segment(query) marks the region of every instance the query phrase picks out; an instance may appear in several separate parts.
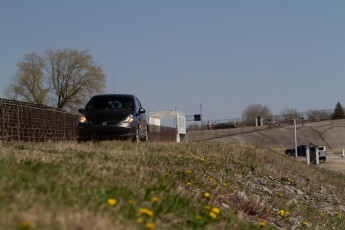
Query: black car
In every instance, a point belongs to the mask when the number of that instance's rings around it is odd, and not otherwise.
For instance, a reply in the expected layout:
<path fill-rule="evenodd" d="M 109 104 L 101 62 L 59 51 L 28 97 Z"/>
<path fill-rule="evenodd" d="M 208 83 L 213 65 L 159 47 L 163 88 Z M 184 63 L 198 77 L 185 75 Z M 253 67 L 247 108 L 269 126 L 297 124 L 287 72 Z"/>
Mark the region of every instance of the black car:
<path fill-rule="evenodd" d="M 148 141 L 148 131 L 145 110 L 136 96 L 123 94 L 107 94 L 103 95 L 97 95 L 91 98 L 84 108 L 78 111 L 82 114 L 79 119 L 77 127 L 78 142 L 89 140 L 125 139 L 131 139 L 134 141 Z"/>
<path fill-rule="evenodd" d="M 306 156 L 306 152 L 307 146 L 305 145 L 301 145 L 297 147 L 297 156 Z M 292 149 L 286 149 L 285 152 L 286 155 L 295 156 L 295 148 L 290 148 Z"/>
<path fill-rule="evenodd" d="M 233 124 L 229 123 L 218 123 L 220 124 L 216 124 L 211 127 L 214 129 L 227 129 L 233 128 L 237 127 Z"/>

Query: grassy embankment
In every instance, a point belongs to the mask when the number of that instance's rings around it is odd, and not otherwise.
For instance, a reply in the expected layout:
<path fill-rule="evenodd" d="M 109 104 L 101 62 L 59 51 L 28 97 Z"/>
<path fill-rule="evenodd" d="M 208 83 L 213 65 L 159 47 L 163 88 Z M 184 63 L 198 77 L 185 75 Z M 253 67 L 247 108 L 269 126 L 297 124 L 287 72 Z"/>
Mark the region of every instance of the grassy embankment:
<path fill-rule="evenodd" d="M 345 183 L 344 177 L 318 168 L 309 166 L 265 148 L 242 144 L 203 142 L 184 144 L 168 143 L 150 143 L 103 142 L 82 144 L 70 143 L 14 144 L 1 146 L 0 155 L 0 229 L 260 229 L 290 228 L 305 229 L 345 229 L 344 213 L 345 209 L 341 204 L 345 197 L 344 193 Z"/>

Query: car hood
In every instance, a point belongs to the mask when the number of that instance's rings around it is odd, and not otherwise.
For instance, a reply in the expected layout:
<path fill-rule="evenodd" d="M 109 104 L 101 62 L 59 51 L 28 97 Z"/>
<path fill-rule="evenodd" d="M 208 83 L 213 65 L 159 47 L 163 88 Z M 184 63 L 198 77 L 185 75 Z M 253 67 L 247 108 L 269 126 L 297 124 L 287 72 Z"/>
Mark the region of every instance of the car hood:
<path fill-rule="evenodd" d="M 84 114 L 89 122 L 119 122 L 125 119 L 128 115 L 132 114 L 131 112 L 127 111 L 121 111 L 103 110 L 99 110 L 95 111 L 86 111 Z"/>

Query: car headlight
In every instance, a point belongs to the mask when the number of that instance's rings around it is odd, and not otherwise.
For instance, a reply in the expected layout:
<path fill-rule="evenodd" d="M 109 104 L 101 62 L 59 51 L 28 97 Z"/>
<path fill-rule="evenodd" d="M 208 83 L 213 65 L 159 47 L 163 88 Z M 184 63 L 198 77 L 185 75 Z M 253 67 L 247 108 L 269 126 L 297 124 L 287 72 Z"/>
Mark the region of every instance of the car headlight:
<path fill-rule="evenodd" d="M 80 116 L 79 118 L 79 122 L 82 123 L 86 123 L 87 121 L 86 117 L 84 116 Z"/>
<path fill-rule="evenodd" d="M 133 115 L 129 115 L 121 122 L 124 123 L 130 123 L 134 121 L 134 119 Z"/>

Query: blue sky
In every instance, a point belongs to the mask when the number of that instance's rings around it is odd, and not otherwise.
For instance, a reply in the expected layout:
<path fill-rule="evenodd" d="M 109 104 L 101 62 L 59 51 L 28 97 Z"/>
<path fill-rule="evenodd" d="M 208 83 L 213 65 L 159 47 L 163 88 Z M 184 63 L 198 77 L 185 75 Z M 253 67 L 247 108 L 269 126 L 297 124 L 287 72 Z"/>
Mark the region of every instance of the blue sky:
<path fill-rule="evenodd" d="M 16 0 L 0 0 L 0 97 L 10 83 L 17 70 L 16 64 L 23 59 L 24 55 L 33 52 L 42 54 L 48 49 L 66 49 L 88 50 L 97 64 L 101 65 L 107 77 L 107 93 L 125 93 L 136 94 L 148 111 L 168 109 L 178 109 L 189 115 L 199 113 L 202 104 L 203 120 L 238 118 L 246 107 L 251 104 L 260 104 L 268 106 L 275 115 L 287 108 L 294 108 L 302 112 L 314 109 L 334 109 L 338 101 L 344 106 L 345 82 L 345 1 L 293 0 L 286 1 L 270 0 L 207 1 L 201 0 L 177 0 L 173 1 L 155 0 L 125 1 L 105 0 L 101 1 L 79 0 L 61 0 L 57 1 L 41 0 L 20 1 Z"/>

